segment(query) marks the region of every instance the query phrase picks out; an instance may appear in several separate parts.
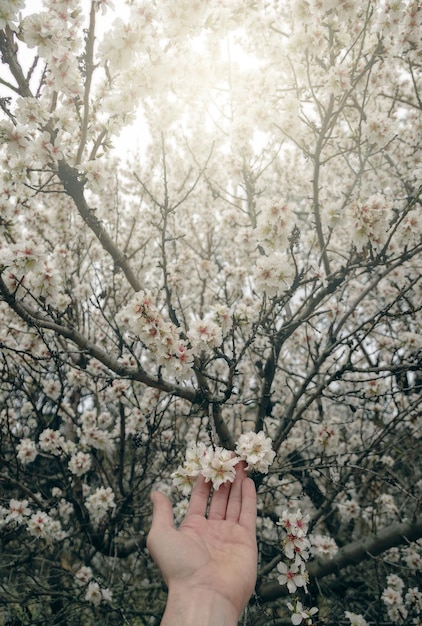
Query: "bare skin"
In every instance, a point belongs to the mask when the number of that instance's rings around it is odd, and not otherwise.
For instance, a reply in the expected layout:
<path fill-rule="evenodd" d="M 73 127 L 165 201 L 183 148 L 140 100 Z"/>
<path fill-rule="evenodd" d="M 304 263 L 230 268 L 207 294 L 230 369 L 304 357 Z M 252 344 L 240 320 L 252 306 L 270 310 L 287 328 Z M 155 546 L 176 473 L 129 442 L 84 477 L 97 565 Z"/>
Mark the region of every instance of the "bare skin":
<path fill-rule="evenodd" d="M 147 542 L 148 549 L 160 569 L 168 587 L 168 598 L 161 626 L 235 626 L 254 589 L 257 569 L 256 524 L 256 493 L 253 481 L 246 476 L 243 462 L 236 467 L 236 477 L 233 484 L 226 483 L 213 493 L 206 517 L 206 513 L 210 492 L 210 483 L 199 477 L 192 492 L 187 514 L 179 529 L 174 528 L 172 506 L 167 497 L 157 491 L 151 494 L 153 505 L 153 519 Z"/>

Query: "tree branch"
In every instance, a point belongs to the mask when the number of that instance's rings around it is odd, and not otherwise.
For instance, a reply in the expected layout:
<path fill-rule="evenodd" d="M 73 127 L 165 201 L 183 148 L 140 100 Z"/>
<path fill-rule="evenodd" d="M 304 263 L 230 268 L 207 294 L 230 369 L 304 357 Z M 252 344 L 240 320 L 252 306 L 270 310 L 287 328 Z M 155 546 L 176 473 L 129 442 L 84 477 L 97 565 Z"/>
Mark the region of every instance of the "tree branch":
<path fill-rule="evenodd" d="M 390 548 L 416 541 L 422 537 L 422 514 L 411 521 L 398 524 L 381 529 L 378 533 L 370 535 L 363 539 L 351 543 L 340 549 L 332 559 L 315 559 L 307 567 L 310 578 L 321 579 L 328 575 L 336 573 L 350 565 L 356 565 L 381 554 Z M 280 586 L 276 581 L 260 586 L 257 593 L 261 602 L 268 602 L 288 594 L 287 588 Z"/>
<path fill-rule="evenodd" d="M 198 401 L 197 393 L 193 388 L 182 387 L 151 376 L 140 368 L 123 366 L 118 360 L 92 342 L 76 329 L 51 321 L 24 303 L 17 301 L 15 295 L 9 291 L 0 275 L 0 290 L 6 303 L 30 326 L 50 330 L 74 343 L 84 352 L 95 358 L 111 371 L 123 378 L 137 381 L 149 386 L 185 399 L 193 403 Z"/>

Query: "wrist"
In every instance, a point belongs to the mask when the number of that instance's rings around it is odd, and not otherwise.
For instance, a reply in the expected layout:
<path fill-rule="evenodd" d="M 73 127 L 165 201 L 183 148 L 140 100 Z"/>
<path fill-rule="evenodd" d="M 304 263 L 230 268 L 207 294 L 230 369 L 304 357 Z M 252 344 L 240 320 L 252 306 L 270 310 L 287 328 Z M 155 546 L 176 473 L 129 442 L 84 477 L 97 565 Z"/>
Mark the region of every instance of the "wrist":
<path fill-rule="evenodd" d="M 169 587 L 166 607 L 161 624 L 161 626 L 215 626 L 216 623 L 220 626 L 236 626 L 240 615 L 233 603 L 224 596 L 213 590 L 209 590 L 205 588 L 187 588 L 184 586 L 175 584 Z"/>

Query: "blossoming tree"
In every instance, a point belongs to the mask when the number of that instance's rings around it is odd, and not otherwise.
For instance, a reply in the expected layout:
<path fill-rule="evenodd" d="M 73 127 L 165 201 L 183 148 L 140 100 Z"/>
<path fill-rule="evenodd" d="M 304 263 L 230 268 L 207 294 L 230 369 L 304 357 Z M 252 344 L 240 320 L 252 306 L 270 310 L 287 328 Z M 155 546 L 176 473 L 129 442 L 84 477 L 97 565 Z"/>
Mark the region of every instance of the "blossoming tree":
<path fill-rule="evenodd" d="M 420 624 L 421 594 L 416 582 L 422 559 L 421 475 L 422 305 L 421 130 L 421 6 L 418 1 L 299 0 L 128 1 L 43 0 L 38 12 L 31 1 L 11 0 L 0 3 L 1 98 L 0 255 L 0 539 L 0 622 L 17 624 L 159 624 L 166 592 L 144 545 L 150 522 L 149 491 L 158 487 L 173 497 L 177 520 L 182 518 L 192 483 L 200 472 L 217 487 L 233 478 L 239 457 L 245 460 L 258 488 L 259 578 L 244 624 L 379 624 Z M 119 136 L 127 126 L 139 139 L 125 154 Z"/>

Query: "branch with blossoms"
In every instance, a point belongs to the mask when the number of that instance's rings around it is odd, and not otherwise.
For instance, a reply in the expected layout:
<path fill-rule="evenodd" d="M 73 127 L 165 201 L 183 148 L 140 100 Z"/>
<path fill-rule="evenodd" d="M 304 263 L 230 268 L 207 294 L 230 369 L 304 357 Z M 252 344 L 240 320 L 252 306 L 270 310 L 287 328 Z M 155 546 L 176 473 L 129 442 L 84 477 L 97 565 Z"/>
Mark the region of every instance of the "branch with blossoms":
<path fill-rule="evenodd" d="M 281 517 L 277 524 L 284 529 L 285 536 L 282 542 L 282 548 L 285 559 L 277 564 L 278 577 L 277 578 L 278 582 L 281 587 L 286 586 L 289 593 L 292 597 L 291 602 L 287 602 L 287 607 L 291 613 L 291 620 L 293 625 L 306 624 L 311 625 L 313 622 L 313 617 L 318 611 L 318 607 L 305 608 L 299 599 L 297 593 L 299 587 L 306 593 L 309 580 L 306 563 L 309 558 L 310 541 L 307 537 L 309 517 L 303 515 L 298 509 L 296 513 L 292 513 L 284 510 Z"/>
<path fill-rule="evenodd" d="M 142 368 L 125 366 L 118 360 L 83 336 L 78 330 L 50 320 L 43 314 L 33 309 L 28 305 L 17 300 L 15 294 L 10 291 L 0 275 L 0 292 L 4 301 L 31 327 L 52 331 L 58 335 L 71 341 L 80 349 L 83 354 L 89 354 L 110 370 L 121 377 L 139 381 L 150 387 L 173 393 L 194 403 L 198 402 L 197 392 L 195 390 L 169 383 L 160 378 L 149 376 Z"/>
<path fill-rule="evenodd" d="M 394 525 L 383 529 L 369 537 L 351 543 L 341 548 L 331 559 L 316 559 L 309 562 L 306 569 L 310 578 L 319 580 L 329 575 L 337 572 L 350 565 L 360 563 L 366 560 L 374 558 L 391 548 L 419 540 L 422 536 L 422 517 L 418 516 L 413 519 L 403 523 Z M 262 602 L 266 602 L 286 594 L 287 592 L 274 582 L 262 584 L 258 589 L 258 596 Z M 298 573 L 292 572 L 293 577 Z"/>

